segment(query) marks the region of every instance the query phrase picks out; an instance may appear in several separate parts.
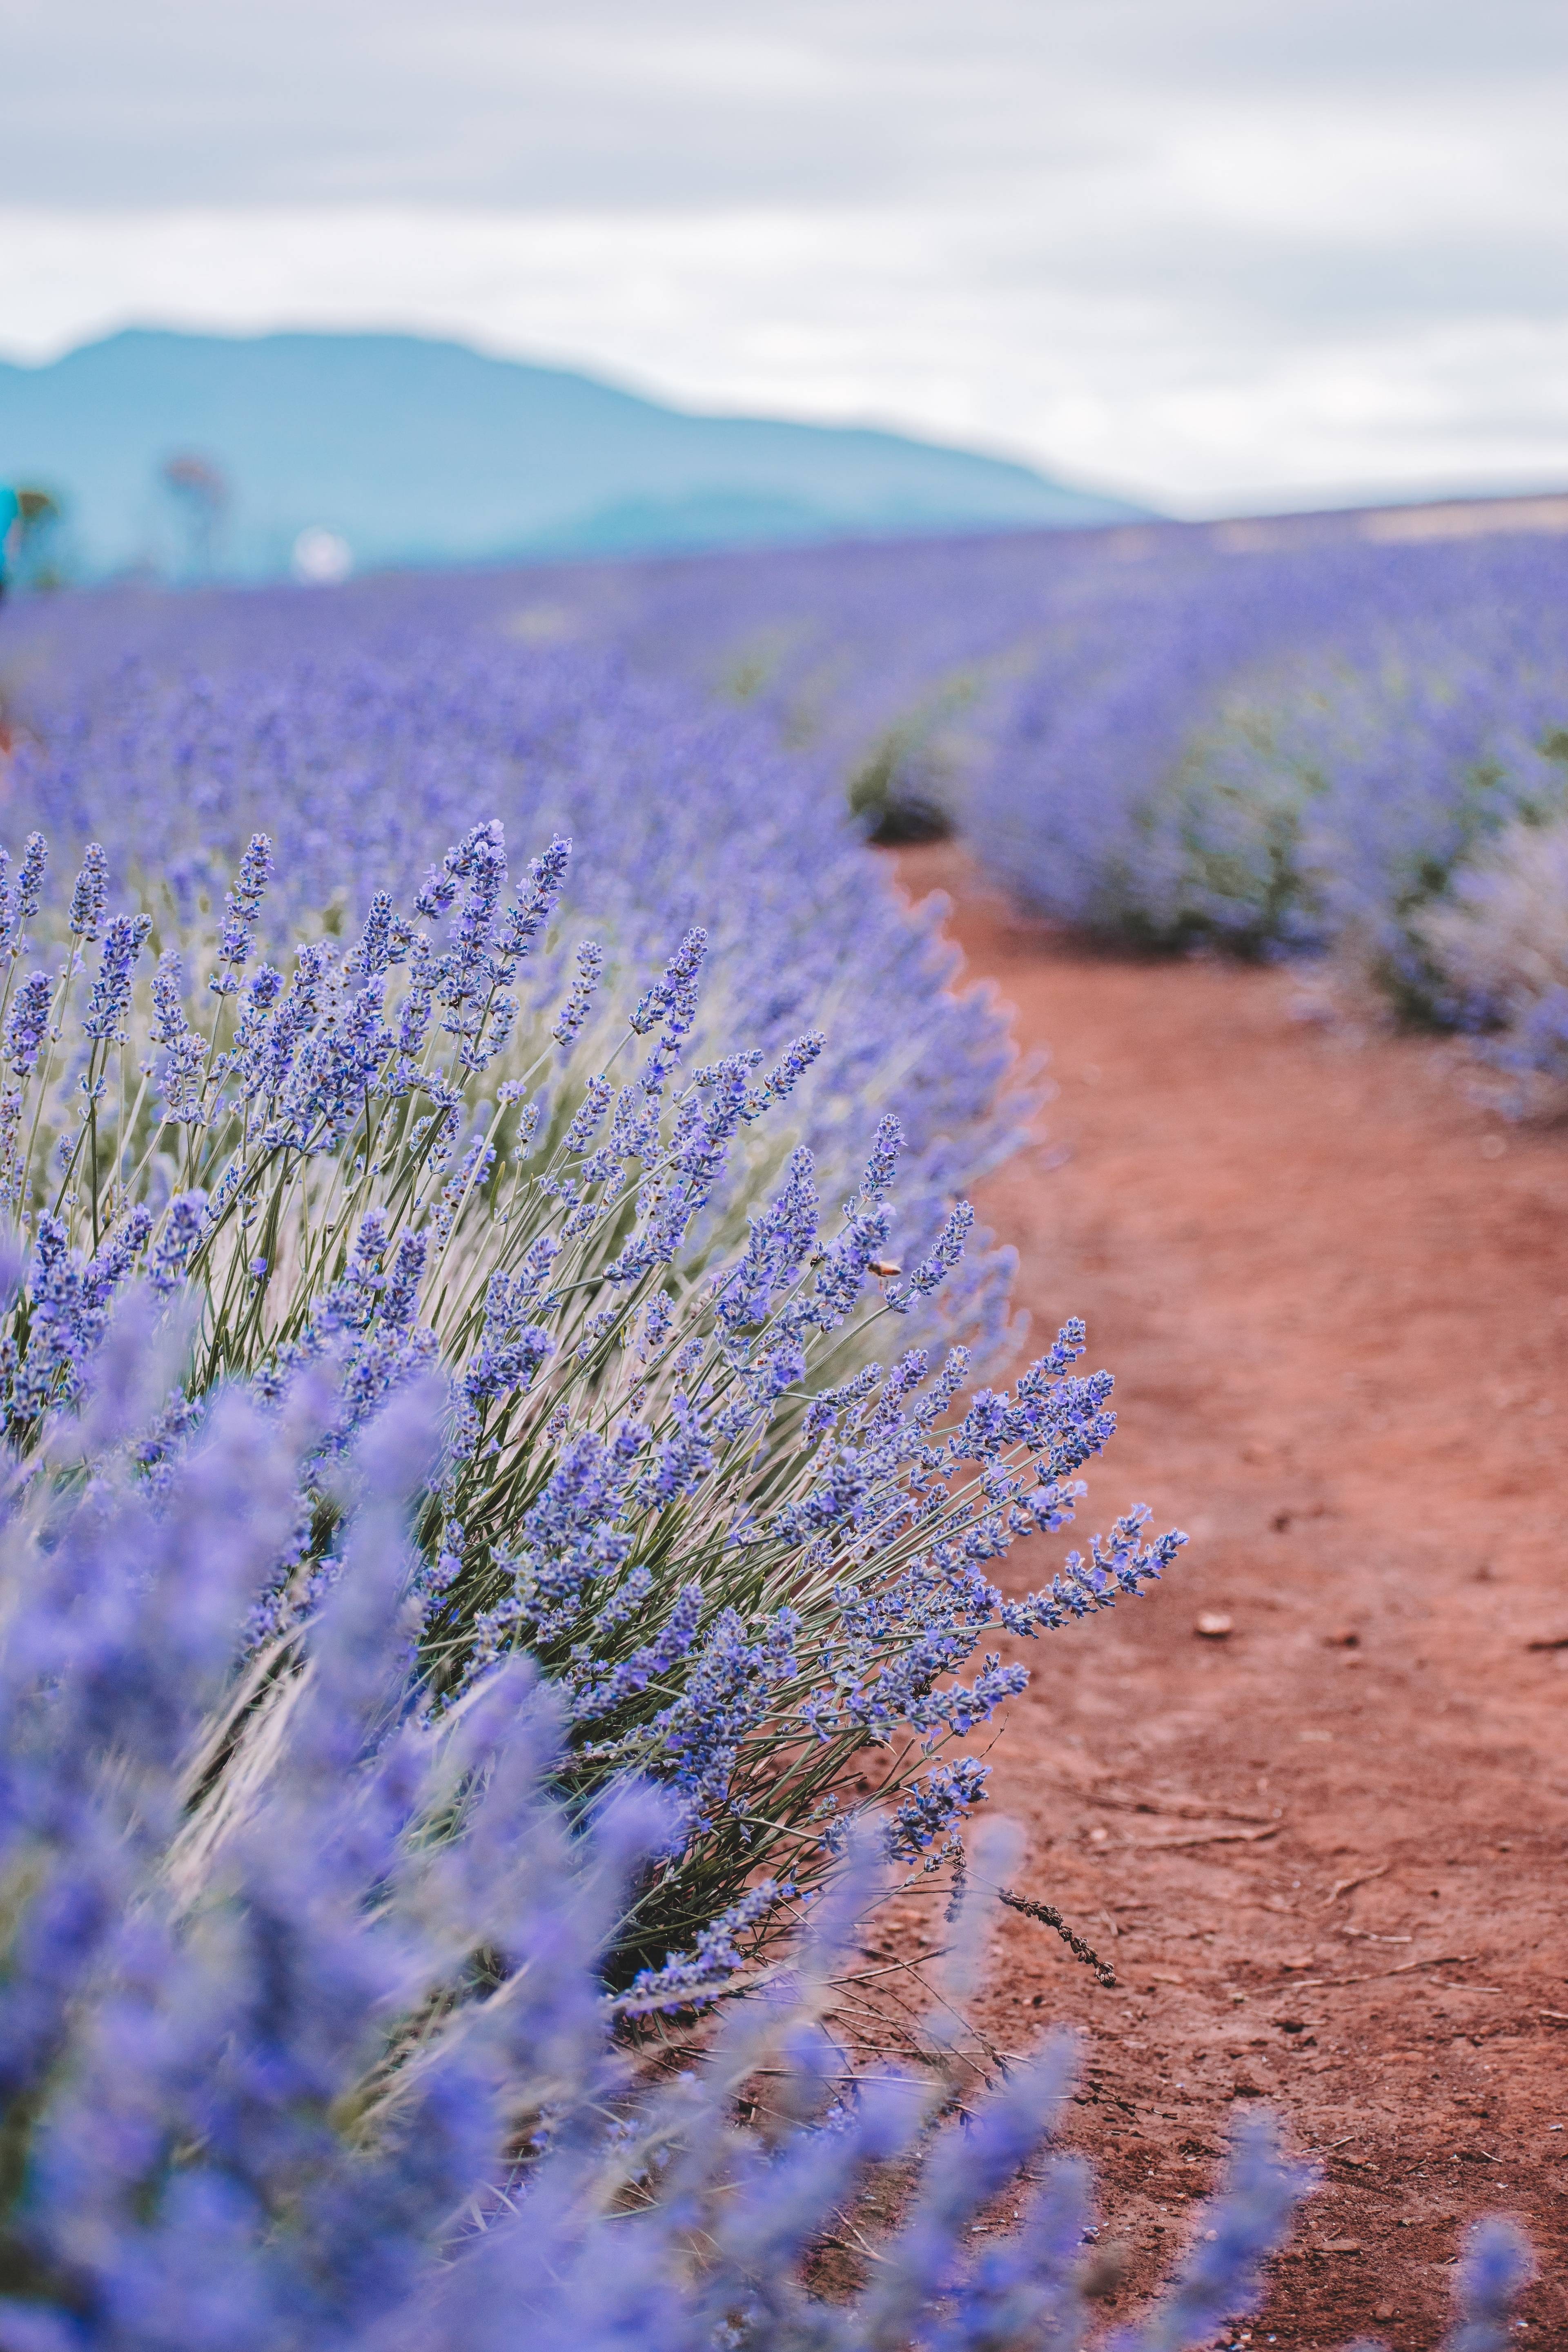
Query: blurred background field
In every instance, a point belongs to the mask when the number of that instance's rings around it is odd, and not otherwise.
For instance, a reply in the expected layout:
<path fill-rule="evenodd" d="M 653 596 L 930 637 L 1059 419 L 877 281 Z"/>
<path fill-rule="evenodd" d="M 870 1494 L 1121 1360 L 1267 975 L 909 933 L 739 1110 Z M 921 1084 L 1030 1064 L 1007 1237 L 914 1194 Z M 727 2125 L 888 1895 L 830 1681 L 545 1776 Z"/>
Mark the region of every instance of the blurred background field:
<path fill-rule="evenodd" d="M 829 824 L 882 844 L 956 831 L 1025 907 L 1133 950 L 1313 958 L 1395 1020 L 1471 1036 L 1519 1109 L 1551 1112 L 1568 1073 L 1563 830 L 1568 804 L 1568 505 L 1540 498 L 1212 525 L 1156 524 L 471 572 L 394 572 L 344 588 L 184 595 L 126 587 L 13 610 L 4 659 L 16 812 L 79 839 L 97 818 L 70 791 L 86 761 L 149 856 L 234 856 L 276 782 L 348 772 L 388 878 L 417 859 L 413 804 L 387 788 L 442 772 L 457 742 L 479 737 L 502 793 L 513 795 L 523 733 L 555 740 L 554 705 L 599 710 L 626 751 L 614 824 L 663 823 L 660 784 L 637 774 L 659 728 L 699 724 L 766 765 L 745 787 L 754 822 L 709 835 L 714 859 L 735 873 L 797 832 L 795 794 L 814 793 Z M 200 772 L 221 743 L 224 793 L 167 794 L 171 777 Z M 539 772 L 526 803 L 554 823 L 569 809 Z M 304 892 L 322 879 L 302 842 L 288 865 Z M 677 870 L 636 860 L 656 904 Z"/>

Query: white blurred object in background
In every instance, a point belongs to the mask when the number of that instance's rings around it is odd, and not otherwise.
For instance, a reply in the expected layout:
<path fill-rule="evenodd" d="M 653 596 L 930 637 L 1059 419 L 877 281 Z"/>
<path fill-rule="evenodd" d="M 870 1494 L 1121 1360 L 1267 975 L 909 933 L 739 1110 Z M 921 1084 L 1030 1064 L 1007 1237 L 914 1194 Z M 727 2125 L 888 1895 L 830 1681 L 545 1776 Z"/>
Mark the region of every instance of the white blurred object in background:
<path fill-rule="evenodd" d="M 301 530 L 292 545 L 291 564 L 296 580 L 306 584 L 335 584 L 346 579 L 353 570 L 353 553 L 347 540 L 325 527 L 312 526 Z"/>

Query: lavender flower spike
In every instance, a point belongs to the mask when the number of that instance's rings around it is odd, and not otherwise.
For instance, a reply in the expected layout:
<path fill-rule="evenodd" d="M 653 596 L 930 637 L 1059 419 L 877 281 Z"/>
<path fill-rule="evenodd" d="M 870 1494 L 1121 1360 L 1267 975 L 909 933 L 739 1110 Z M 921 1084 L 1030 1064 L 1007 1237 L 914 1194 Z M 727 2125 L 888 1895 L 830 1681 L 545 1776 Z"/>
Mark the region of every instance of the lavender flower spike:
<path fill-rule="evenodd" d="M 251 950 L 262 900 L 272 869 L 272 845 L 265 834 L 254 834 L 241 859 L 236 880 L 227 896 L 226 915 L 218 943 L 217 968 L 208 983 L 211 990 L 221 996 L 236 992 L 240 985 L 240 976 Z"/>
<path fill-rule="evenodd" d="M 68 924 L 73 936 L 89 940 L 97 939 L 103 916 L 108 887 L 108 861 L 101 845 L 95 841 L 87 844 L 82 864 L 74 887 Z"/>
<path fill-rule="evenodd" d="M 49 1013 L 56 985 L 47 974 L 40 971 L 30 974 L 17 991 L 6 1020 L 4 1049 L 6 1061 L 19 1076 L 30 1075 L 47 1036 Z"/>
<path fill-rule="evenodd" d="M 110 920 L 105 935 L 100 968 L 82 1024 L 85 1034 L 95 1040 L 123 1042 L 125 1015 L 130 1003 L 134 964 L 152 929 L 151 917 L 142 914 L 132 918 L 119 914 Z"/>
<path fill-rule="evenodd" d="M 576 972 L 568 999 L 559 1016 L 552 1034 L 557 1045 L 563 1048 L 571 1045 L 586 1019 L 595 988 L 602 972 L 604 958 L 603 949 L 595 941 L 581 942 L 576 953 Z"/>
<path fill-rule="evenodd" d="M 1192 2352 L 1209 2344 L 1222 2324 L 1254 2313 L 1262 2303 L 1262 2264 L 1283 2245 L 1295 2208 L 1316 2185 L 1312 2167 L 1290 2161 L 1283 2153 L 1279 2124 L 1266 2112 L 1237 2119 L 1230 2158 L 1218 2198 L 1200 2210 L 1198 2232 L 1173 2290 L 1139 2327 L 1116 2333 L 1106 2352 Z"/>
<path fill-rule="evenodd" d="M 171 1296 L 184 1277 L 190 1258 L 201 1237 L 208 1196 L 199 1190 L 174 1196 L 169 1204 L 162 1228 L 155 1242 L 150 1278 L 155 1290 L 163 1297 Z"/>
<path fill-rule="evenodd" d="M 1455 2284 L 1455 2296 L 1459 2314 L 1458 2324 L 1444 2342 L 1443 2352 L 1506 2352 L 1513 2334 L 1512 2305 L 1535 2275 L 1535 2265 L 1529 2242 L 1517 2223 L 1504 2217 L 1488 2217 L 1468 2233 L 1464 2255 Z"/>

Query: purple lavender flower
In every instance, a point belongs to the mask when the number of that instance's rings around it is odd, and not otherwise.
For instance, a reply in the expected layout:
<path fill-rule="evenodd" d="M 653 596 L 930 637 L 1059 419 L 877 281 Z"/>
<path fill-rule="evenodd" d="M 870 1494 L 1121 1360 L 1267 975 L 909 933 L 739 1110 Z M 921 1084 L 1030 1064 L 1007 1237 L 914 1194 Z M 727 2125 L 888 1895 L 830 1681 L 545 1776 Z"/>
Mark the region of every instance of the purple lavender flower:
<path fill-rule="evenodd" d="M 1050 2161 L 1038 2186 L 1030 2192 L 1018 2230 L 975 2248 L 966 2266 L 960 2289 L 941 2320 L 921 2336 L 931 2352 L 993 2352 L 997 2346 L 1031 2343 L 1074 2352 L 1089 2337 L 1091 2323 L 1084 2299 L 1085 2246 L 1094 2232 L 1091 2175 L 1083 2158 L 1058 2158 Z"/>
<path fill-rule="evenodd" d="M 110 919 L 104 938 L 100 964 L 82 1024 L 85 1034 L 94 1040 L 124 1042 L 124 1022 L 131 997 L 134 964 L 152 929 L 151 918 L 143 914 L 132 918 L 121 915 Z"/>
<path fill-rule="evenodd" d="M 1513 2336 L 1512 2306 L 1536 2274 L 1531 2245 L 1517 2223 L 1506 2218 L 1493 2216 L 1474 2225 L 1468 2233 L 1463 2258 L 1453 2288 L 1458 2314 L 1458 2323 L 1445 2341 L 1443 2352 L 1505 2352 Z"/>
<path fill-rule="evenodd" d="M 183 961 L 178 950 L 169 949 L 160 956 L 153 982 L 154 1018 L 151 1034 L 153 1042 L 166 1048 L 156 1076 L 166 1118 L 187 1124 L 200 1117 L 207 1055 L 206 1044 L 188 1024 L 184 1009 Z M 237 1059 L 241 1052 L 237 1041 Z"/>
<path fill-rule="evenodd" d="M 59 1218 L 47 1213 L 39 1217 L 26 1286 L 28 1311 L 26 1349 L 19 1352 L 15 1338 L 9 1341 L 5 1370 L 8 1377 L 4 1417 L 11 1436 L 24 1437 L 51 1408 L 72 1402 L 80 1392 L 83 1374 L 103 1337 L 108 1294 L 112 1286 L 102 1267 L 94 1273 L 79 1251 L 71 1249 L 67 1227 Z"/>
<path fill-rule="evenodd" d="M 651 1778 L 668 1782 L 695 1807 L 706 1812 L 721 1803 L 728 1793 L 743 1738 L 770 1706 L 773 1686 L 787 1679 L 794 1671 L 798 1616 L 788 1607 L 778 1609 L 751 1633 L 732 1607 L 722 1611 L 692 1660 L 682 1697 L 658 1714 L 637 1744 L 637 1761 Z"/>
<path fill-rule="evenodd" d="M 491 1056 L 481 1043 L 480 1030 L 510 975 L 510 962 L 497 952 L 498 915 L 509 869 L 502 826 L 495 819 L 471 828 L 462 843 L 447 853 L 446 873 L 464 885 L 447 950 L 436 961 L 431 976 L 431 993 L 443 1010 L 443 1031 L 459 1041 L 461 1066 L 477 1070 Z"/>
<path fill-rule="evenodd" d="M 74 937 L 95 941 L 103 918 L 108 885 L 108 861 L 102 846 L 96 840 L 89 843 L 84 852 L 82 865 L 74 886 L 68 923 Z"/>
<path fill-rule="evenodd" d="M 477 1405 L 528 1388 L 542 1362 L 552 1353 L 555 1342 L 549 1332 L 538 1325 L 525 1325 L 502 1336 L 488 1322 L 479 1348 L 463 1373 L 463 1391 L 470 1404 Z"/>
<path fill-rule="evenodd" d="M 674 1012 L 689 1024 L 694 987 L 708 948 L 708 932 L 699 926 L 689 931 L 669 961 L 661 978 L 645 991 L 630 1019 L 634 1034 L 646 1034 Z"/>
<path fill-rule="evenodd" d="M 742 1969 L 746 1956 L 739 1940 L 779 1905 L 782 1890 L 775 1882 L 764 1879 L 700 1931 L 690 1949 L 670 1958 L 659 1969 L 639 1970 L 629 1990 L 615 2003 L 619 2013 L 635 2016 L 700 2007 L 712 2000 L 719 1987 Z"/>
<path fill-rule="evenodd" d="M 424 1276 L 427 1250 L 426 1238 L 423 1233 L 405 1233 L 399 1237 L 381 1301 L 380 1313 L 383 1328 L 401 1331 L 412 1326 L 416 1318 L 420 1286 Z"/>
<path fill-rule="evenodd" d="M 681 1589 L 663 1629 L 651 1642 L 641 1644 L 612 1668 L 601 1664 L 580 1644 L 565 1678 L 570 1718 L 574 1727 L 602 1720 L 658 1684 L 689 1657 L 697 1642 L 704 1604 L 703 1587 L 694 1580 Z M 651 1589 L 652 1577 L 646 1564 L 639 1564 L 626 1576 L 610 1600 L 595 1612 L 593 1627 L 599 1639 L 615 1631 L 639 1609 Z"/>
<path fill-rule="evenodd" d="M 899 1311 L 907 1311 L 916 1299 L 931 1296 L 960 1261 L 973 1224 L 973 1212 L 968 1202 L 958 1202 L 944 1223 L 930 1255 L 914 1269 L 905 1285 L 888 1290 L 888 1303 Z"/>
<path fill-rule="evenodd" d="M 950 2282 L 953 2248 L 972 2221 L 1009 2183 L 1051 2130 L 1071 2085 L 1077 2053 L 1068 2036 L 1055 2038 L 991 2093 L 966 2132 L 944 2134 L 931 2153 L 910 2215 L 889 2242 L 879 2273 L 856 2307 L 856 2325 L 870 2345 L 905 2341 Z"/>
<path fill-rule="evenodd" d="M 774 1106 L 789 1097 L 801 1079 L 820 1057 L 827 1042 L 826 1033 L 818 1031 L 795 1038 L 759 1087 L 749 1095 L 742 1116 L 751 1123 Z"/>
<path fill-rule="evenodd" d="M 47 973 L 34 972 L 18 987 L 7 1017 L 5 1039 L 5 1057 L 18 1076 L 25 1076 L 32 1072 L 47 1034 L 49 1014 L 55 993 L 55 983 Z"/>
<path fill-rule="evenodd" d="M 561 1143 L 561 1150 L 569 1157 L 579 1157 L 586 1151 L 608 1112 L 616 1092 L 613 1083 L 606 1076 L 601 1075 L 590 1079 L 581 1106 L 567 1128 Z"/>
<path fill-rule="evenodd" d="M 272 845 L 265 834 L 254 834 L 242 857 L 233 887 L 226 896 L 226 913 L 217 948 L 216 969 L 208 984 L 220 996 L 235 992 L 240 985 L 240 974 L 251 950 L 263 898 L 272 871 Z"/>
<path fill-rule="evenodd" d="M 529 953 L 558 903 L 564 885 L 573 848 L 571 840 L 558 835 L 530 866 L 528 887 L 504 918 L 499 950 L 505 959 L 516 961 Z"/>
<path fill-rule="evenodd" d="M 14 950 L 20 948 L 20 926 L 37 914 L 41 903 L 43 881 L 47 859 L 47 845 L 41 832 L 34 831 L 27 837 L 22 860 L 9 895 L 6 908 L 6 930 Z"/>
<path fill-rule="evenodd" d="M 1117 2333 L 1109 2352 L 1185 2352 L 1210 2340 L 1223 2322 L 1252 2315 L 1262 2302 L 1262 2263 L 1283 2243 L 1295 2208 L 1316 2183 L 1310 2166 L 1292 2163 L 1283 2155 L 1279 2128 L 1270 2115 L 1239 2117 L 1219 2196 L 1200 2216 L 1210 2225 L 1198 2231 L 1173 2288 L 1141 2326 Z"/>
<path fill-rule="evenodd" d="M 174 1196 L 169 1204 L 154 1244 L 150 1277 L 155 1290 L 163 1297 L 172 1295 L 184 1278 L 192 1255 L 202 1236 L 209 1201 L 205 1192 L 195 1190 Z"/>
<path fill-rule="evenodd" d="M 892 1184 L 905 1139 L 901 1124 L 893 1114 L 886 1114 L 879 1122 L 872 1151 L 860 1184 L 860 1196 L 867 1201 L 881 1201 Z"/>
<path fill-rule="evenodd" d="M 964 1757 L 933 1767 L 907 1789 L 885 1830 L 887 1852 L 893 1860 L 912 1860 L 940 1841 L 945 1842 L 984 1799 L 990 1768 L 973 1758 Z"/>
<path fill-rule="evenodd" d="M 588 940 L 581 943 L 576 951 L 576 971 L 567 1002 L 561 1011 L 552 1034 L 557 1045 L 563 1048 L 571 1045 L 585 1021 L 603 967 L 603 949 L 595 942 Z"/>
<path fill-rule="evenodd" d="M 817 1230 L 817 1200 L 813 1157 L 807 1150 L 792 1153 L 784 1186 L 765 1212 L 751 1220 L 751 1236 L 744 1258 L 719 1290 L 718 1313 L 731 1328 L 766 1320 L 775 1291 L 793 1284 L 816 1244 Z"/>
<path fill-rule="evenodd" d="M 359 941 L 344 962 L 345 978 L 359 984 L 378 978 L 390 969 L 395 960 L 394 933 L 395 911 L 391 896 L 384 890 L 374 892 Z"/>

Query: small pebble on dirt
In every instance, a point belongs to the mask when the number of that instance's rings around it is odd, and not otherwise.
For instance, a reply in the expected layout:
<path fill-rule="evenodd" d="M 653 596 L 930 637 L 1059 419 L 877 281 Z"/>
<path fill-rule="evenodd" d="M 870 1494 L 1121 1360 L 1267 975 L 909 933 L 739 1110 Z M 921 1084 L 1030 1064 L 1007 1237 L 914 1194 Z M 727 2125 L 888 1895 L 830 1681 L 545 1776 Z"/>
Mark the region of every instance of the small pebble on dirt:
<path fill-rule="evenodd" d="M 1340 1628 L 1326 1634 L 1323 1638 L 1325 1645 L 1351 1649 L 1359 1647 L 1361 1638 L 1358 1632 L 1350 1628 Z"/>
<path fill-rule="evenodd" d="M 1228 1637 L 1233 1630 L 1233 1620 L 1229 1615 L 1215 1612 L 1203 1612 L 1195 1618 L 1194 1629 L 1195 1635 L 1207 1640 L 1220 1641 Z"/>

